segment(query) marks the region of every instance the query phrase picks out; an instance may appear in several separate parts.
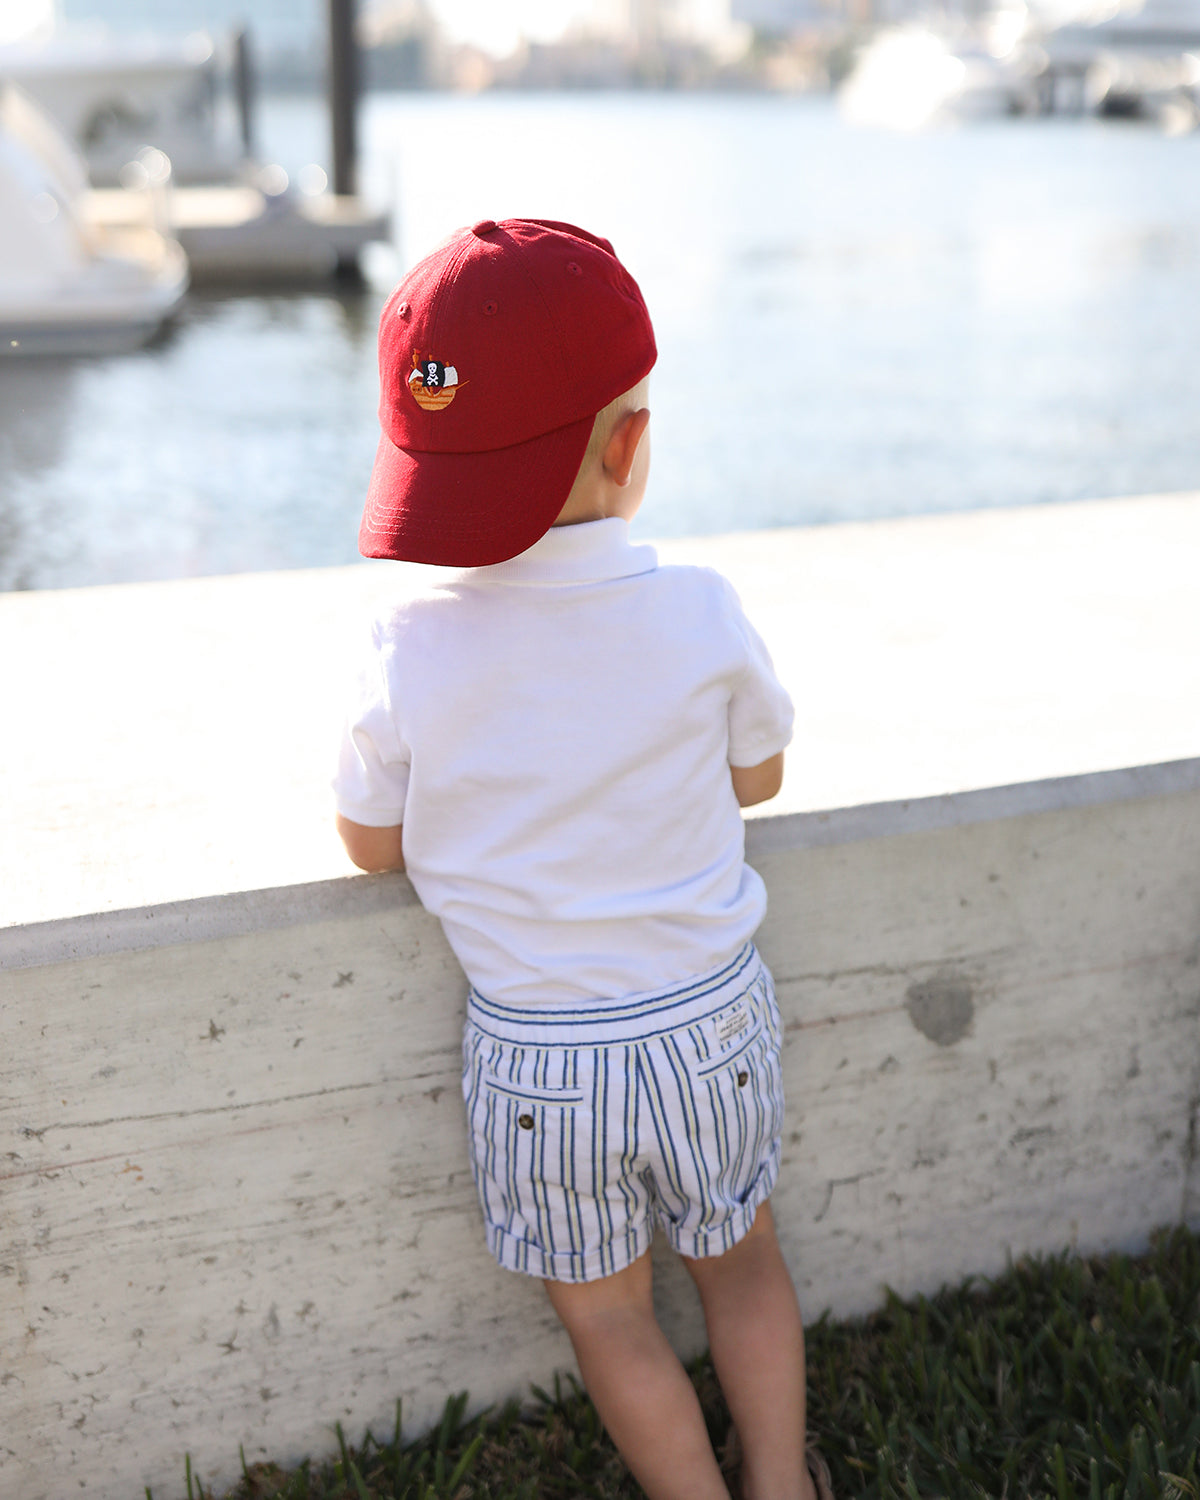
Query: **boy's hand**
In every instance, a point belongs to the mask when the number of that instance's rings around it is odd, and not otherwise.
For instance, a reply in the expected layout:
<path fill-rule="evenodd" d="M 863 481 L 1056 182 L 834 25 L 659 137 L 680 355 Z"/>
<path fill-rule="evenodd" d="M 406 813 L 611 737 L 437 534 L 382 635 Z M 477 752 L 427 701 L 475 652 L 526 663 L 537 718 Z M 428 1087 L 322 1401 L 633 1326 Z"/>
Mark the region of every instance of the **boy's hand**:
<path fill-rule="evenodd" d="M 402 826 L 375 827 L 358 824 L 337 814 L 337 829 L 351 861 L 362 870 L 372 873 L 403 870 Z"/>
<path fill-rule="evenodd" d="M 782 751 L 757 765 L 750 767 L 731 766 L 730 771 L 735 795 L 739 806 L 743 807 L 763 802 L 775 796 L 781 788 L 783 777 L 784 753 Z"/>

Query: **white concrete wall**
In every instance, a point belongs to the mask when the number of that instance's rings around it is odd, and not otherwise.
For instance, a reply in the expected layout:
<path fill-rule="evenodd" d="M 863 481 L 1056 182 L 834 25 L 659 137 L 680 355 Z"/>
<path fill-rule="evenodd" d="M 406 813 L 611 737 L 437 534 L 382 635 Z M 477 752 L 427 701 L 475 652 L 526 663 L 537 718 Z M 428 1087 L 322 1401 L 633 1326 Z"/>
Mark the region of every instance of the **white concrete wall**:
<path fill-rule="evenodd" d="M 185 1451 L 208 1484 L 233 1480 L 241 1442 L 249 1460 L 327 1452 L 334 1420 L 389 1428 L 398 1395 L 414 1432 L 459 1388 L 481 1405 L 571 1363 L 537 1283 L 498 1271 L 485 1253 L 464 1149 L 457 1059 L 464 981 L 404 877 L 361 877 L 0 930 L 3 997 L 0 1096 L 0 1491 L 5 1500 L 54 1500 L 77 1493 L 131 1500 L 151 1483 L 157 1500 L 182 1494 Z M 924 800 L 763 819 L 750 827 L 750 851 L 771 892 L 760 944 L 775 973 L 785 1024 L 789 1116 L 776 1209 L 806 1315 L 865 1311 L 886 1283 L 906 1293 L 972 1272 L 992 1273 L 1021 1251 L 1143 1245 L 1152 1226 L 1200 1219 L 1200 759 Z M 662 1264 L 663 1313 L 681 1349 L 703 1344 L 695 1304 L 676 1266 Z"/>
<path fill-rule="evenodd" d="M 188 1451 L 207 1483 L 234 1478 L 238 1459 L 328 1451 L 333 1420 L 390 1424 L 398 1395 L 414 1432 L 462 1387 L 480 1404 L 570 1363 L 537 1284 L 498 1272 L 485 1254 L 465 1160 L 458 1089 L 458 1030 L 465 986 L 440 936 L 400 877 L 353 878 L 332 832 L 327 782 L 348 639 L 370 596 L 405 586 L 407 569 L 391 566 L 0 596 L 0 1500 L 178 1497 Z M 748 844 L 771 892 L 762 941 L 787 1019 L 788 1155 L 775 1206 L 807 1316 L 872 1307 L 885 1281 L 905 1291 L 1000 1267 L 1010 1251 L 1142 1244 L 1152 1226 L 1200 1218 L 1200 740 L 1200 493 L 669 543 L 663 559 L 717 565 L 735 581 L 800 709 L 784 794 L 750 822 Z M 662 1263 L 663 1314 L 682 1349 L 702 1343 L 694 1302 L 677 1267 Z"/>
<path fill-rule="evenodd" d="M 1200 497 L 1195 493 L 660 542 L 662 560 L 715 566 L 736 585 L 797 705 L 797 732 L 781 797 L 758 813 L 815 811 L 1170 761 L 1200 754 Z M 423 569 L 384 564 L 0 596 L 0 927 L 336 877 L 350 870 L 333 830 L 328 785 L 348 669 L 347 643 L 359 640 L 370 600 L 403 591 Z"/>

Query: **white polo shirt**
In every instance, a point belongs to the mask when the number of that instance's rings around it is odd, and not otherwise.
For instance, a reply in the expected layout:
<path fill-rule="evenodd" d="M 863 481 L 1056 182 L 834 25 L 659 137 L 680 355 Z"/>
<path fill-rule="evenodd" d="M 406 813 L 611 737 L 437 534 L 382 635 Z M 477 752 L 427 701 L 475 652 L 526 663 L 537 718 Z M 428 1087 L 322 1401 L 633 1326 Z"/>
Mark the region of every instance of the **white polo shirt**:
<path fill-rule="evenodd" d="M 516 1005 L 612 997 L 654 991 L 717 967 L 753 935 L 766 910 L 764 883 L 744 862 L 744 830 L 728 767 L 757 765 L 791 740 L 792 706 L 730 583 L 709 568 L 659 566 L 653 547 L 629 543 L 627 522 L 615 519 L 553 529 L 517 559 L 463 572 L 378 617 L 345 727 L 335 790 L 339 812 L 356 823 L 380 827 L 402 824 L 406 871 L 426 908 L 437 916 L 472 985 L 488 998 Z"/>

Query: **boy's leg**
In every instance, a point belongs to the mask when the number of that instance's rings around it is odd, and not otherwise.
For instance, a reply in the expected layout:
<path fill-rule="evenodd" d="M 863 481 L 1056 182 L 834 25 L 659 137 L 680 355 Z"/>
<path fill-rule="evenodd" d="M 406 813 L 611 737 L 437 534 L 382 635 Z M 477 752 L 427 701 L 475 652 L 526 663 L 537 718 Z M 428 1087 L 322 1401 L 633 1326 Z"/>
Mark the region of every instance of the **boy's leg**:
<path fill-rule="evenodd" d="M 729 1500 L 707 1433 L 699 1402 L 689 1377 L 657 1324 L 653 1311 L 650 1252 L 622 1272 L 589 1283 L 544 1282 L 551 1302 L 570 1336 L 586 1388 L 618 1450 L 650 1500 Z"/>
<path fill-rule="evenodd" d="M 778 1245 L 769 1203 L 762 1203 L 751 1229 L 731 1250 L 713 1258 L 683 1259 L 700 1293 L 714 1366 L 743 1448 L 741 1489 L 745 1500 L 816 1500 L 805 1460 L 805 1361 L 802 1322 L 792 1281 Z"/>

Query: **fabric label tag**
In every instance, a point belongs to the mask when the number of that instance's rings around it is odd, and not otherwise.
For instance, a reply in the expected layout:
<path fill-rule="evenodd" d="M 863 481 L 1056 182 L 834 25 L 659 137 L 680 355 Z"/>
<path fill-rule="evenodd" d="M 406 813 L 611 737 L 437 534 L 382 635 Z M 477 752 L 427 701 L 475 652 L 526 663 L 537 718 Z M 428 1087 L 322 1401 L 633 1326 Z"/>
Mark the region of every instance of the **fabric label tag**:
<path fill-rule="evenodd" d="M 728 1011 L 721 1015 L 717 1022 L 717 1036 L 719 1044 L 724 1047 L 742 1035 L 750 1026 L 750 1015 L 744 1001 L 739 1001 Z"/>

